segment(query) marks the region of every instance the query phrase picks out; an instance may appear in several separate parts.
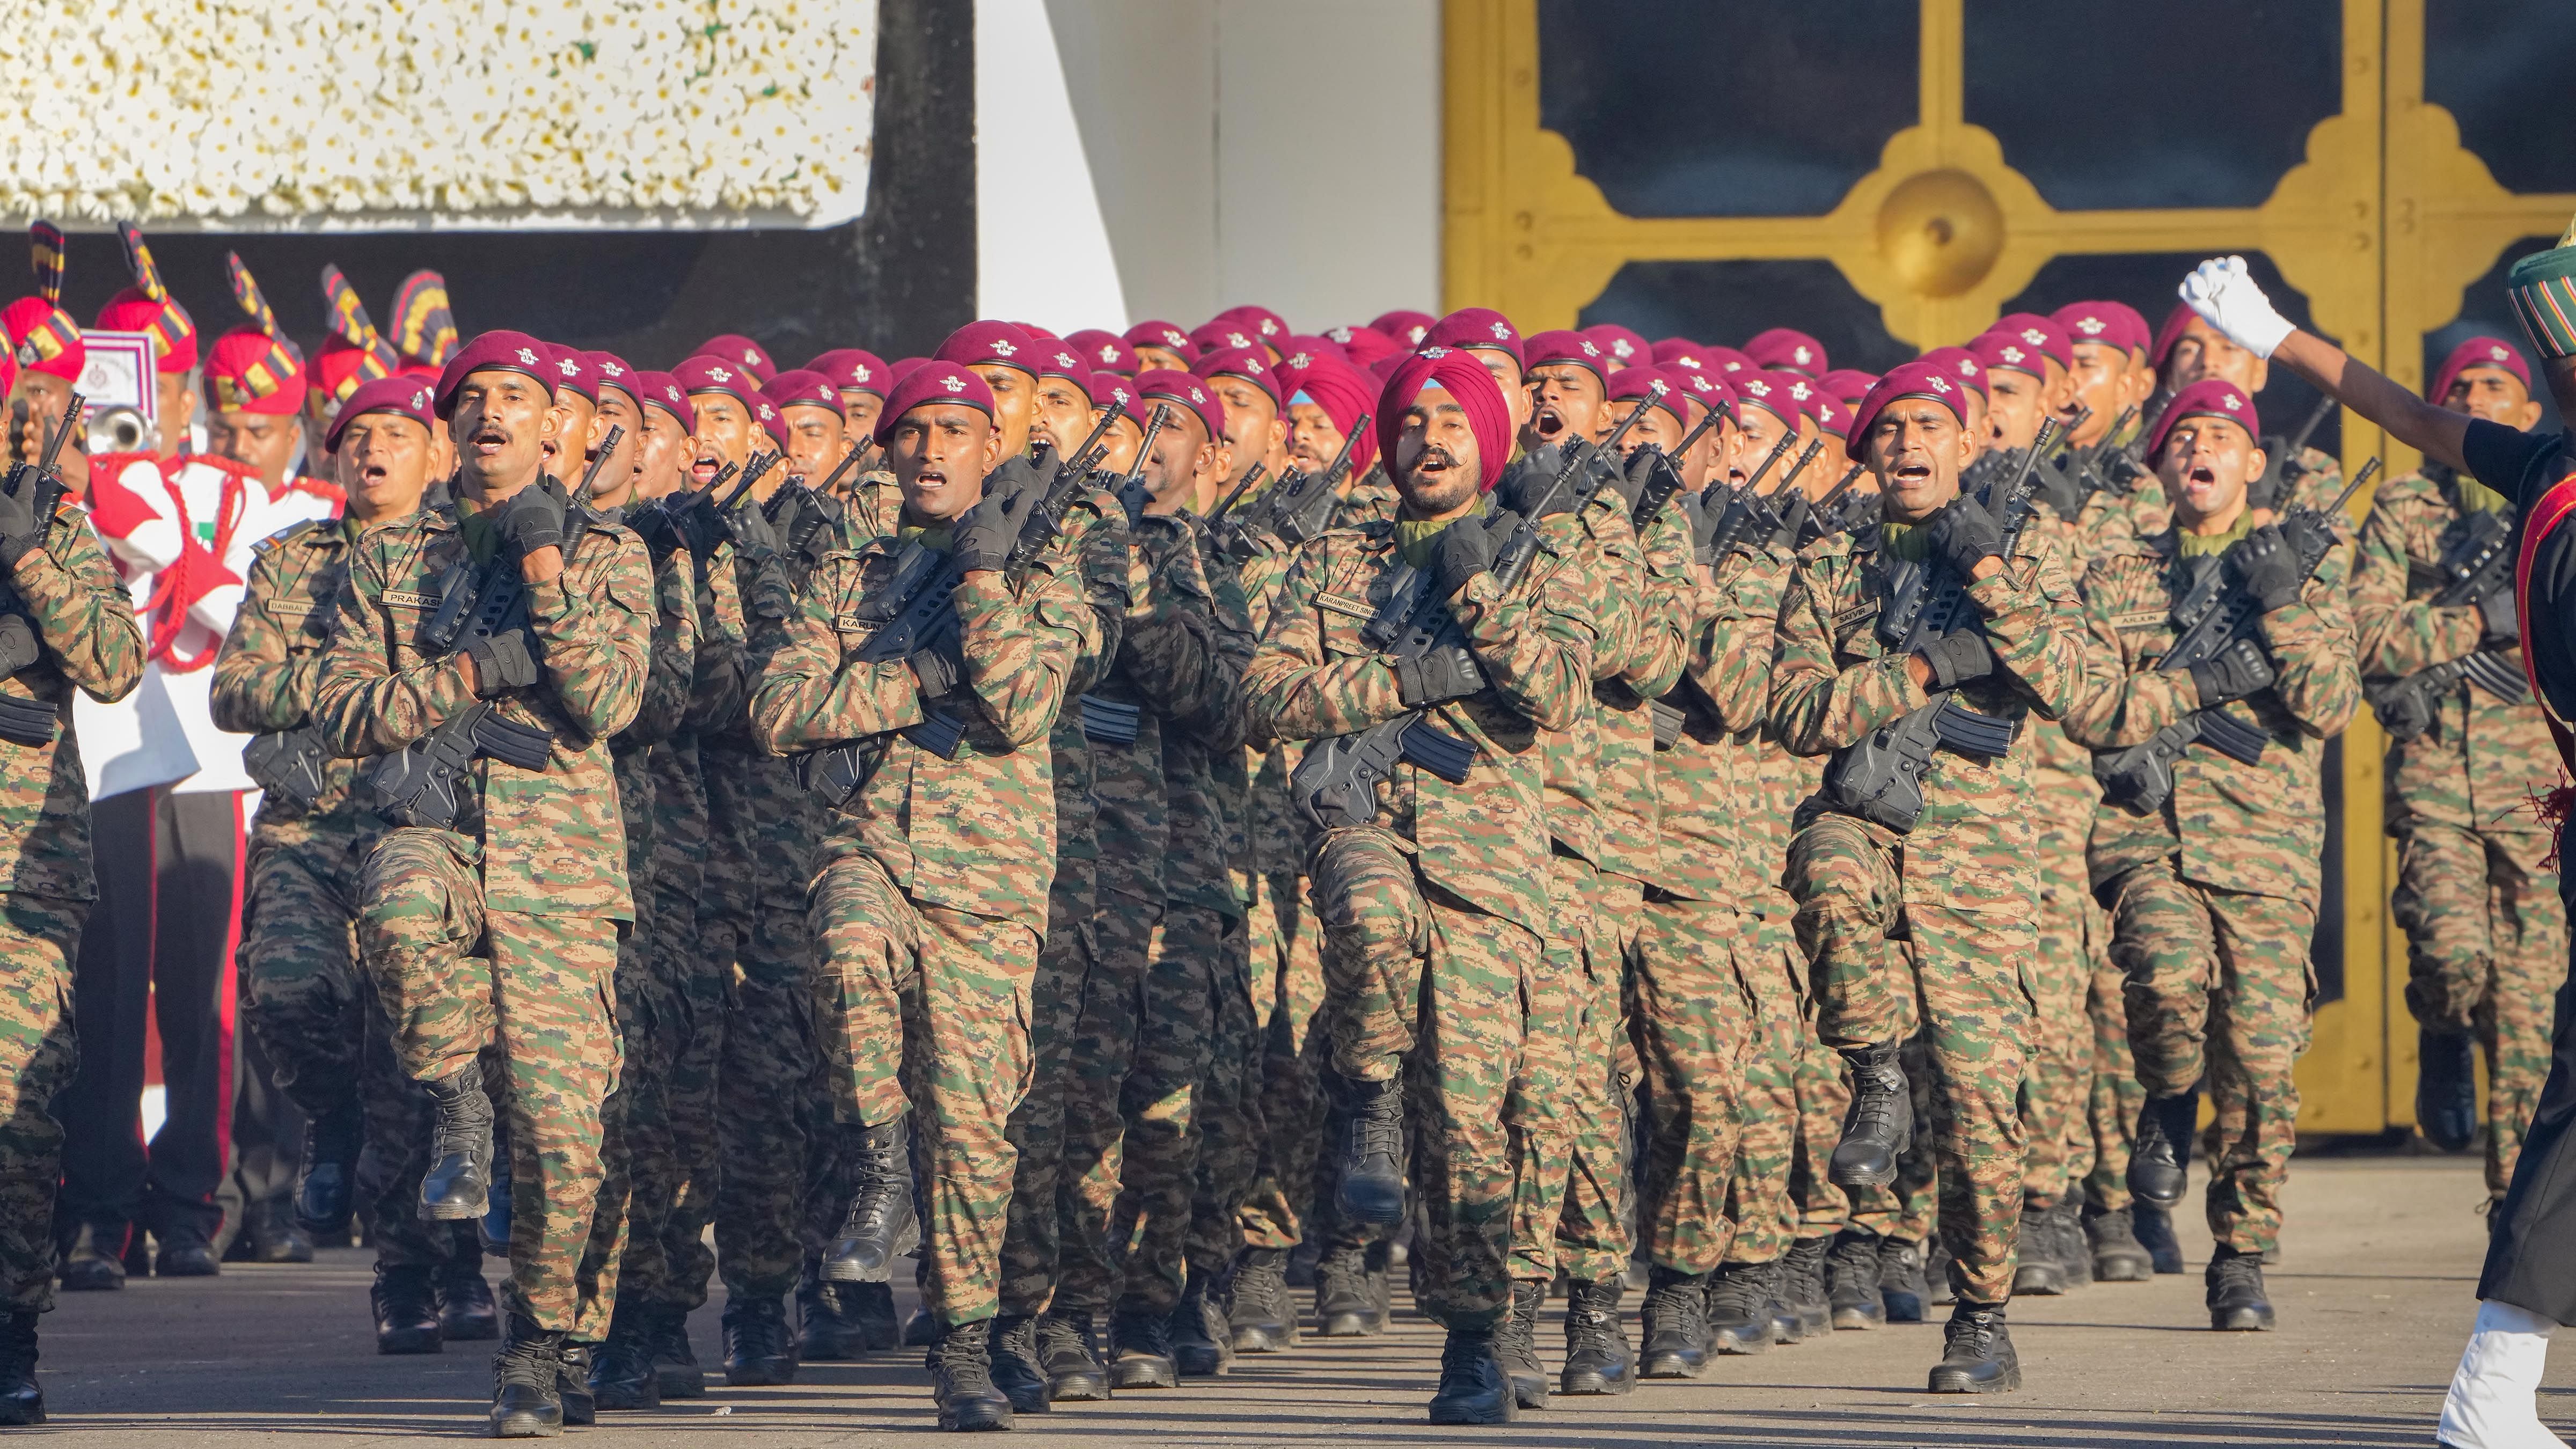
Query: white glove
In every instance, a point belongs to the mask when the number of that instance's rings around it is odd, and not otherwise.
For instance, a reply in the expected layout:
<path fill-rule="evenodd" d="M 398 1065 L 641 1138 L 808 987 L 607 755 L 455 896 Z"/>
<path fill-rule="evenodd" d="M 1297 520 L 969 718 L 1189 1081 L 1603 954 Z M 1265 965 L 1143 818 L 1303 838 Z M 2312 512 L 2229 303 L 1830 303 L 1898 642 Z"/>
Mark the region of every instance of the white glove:
<path fill-rule="evenodd" d="M 2241 255 L 2205 261 L 2184 279 L 2178 290 L 2180 299 L 2205 321 L 2239 345 L 2267 359 L 2295 327 L 2274 308 L 2258 284 L 2251 279 Z"/>

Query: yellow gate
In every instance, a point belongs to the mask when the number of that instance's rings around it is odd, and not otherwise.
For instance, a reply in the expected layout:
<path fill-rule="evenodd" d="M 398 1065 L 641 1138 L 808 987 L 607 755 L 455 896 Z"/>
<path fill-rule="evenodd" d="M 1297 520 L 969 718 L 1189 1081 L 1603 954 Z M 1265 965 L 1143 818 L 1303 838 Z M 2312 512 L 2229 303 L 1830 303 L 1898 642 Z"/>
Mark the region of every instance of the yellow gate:
<path fill-rule="evenodd" d="M 2244 253 L 2290 314 L 2403 382 L 2420 387 L 2433 354 L 2480 330 L 2515 338 L 2498 284 L 2510 261 L 2553 240 L 2576 206 L 2576 149 L 2560 145 L 2558 84 L 2576 60 L 2576 8 L 2557 0 L 2166 0 L 2153 8 L 2079 0 L 1667 0 L 1445 0 L 1444 302 L 1502 308 L 1529 330 L 1615 320 L 1645 333 L 1732 343 L 1775 324 L 1816 332 L 1840 362 L 1881 369 L 1916 349 L 1966 340 L 2003 312 L 2116 296 L 2160 321 L 2183 270 L 2207 254 Z M 2314 1048 L 2300 1066 L 2306 1130 L 2365 1133 L 2411 1122 L 2415 1034 L 2403 1008 L 2404 948 L 2384 909 L 2394 860 L 2382 834 L 2379 731 L 2365 716 L 2344 737 L 2329 789 L 2340 797 L 2317 955 L 2322 992 Z M 2339 435 L 2346 472 L 2382 452 L 2392 476 L 2419 460 L 2347 414 Z M 2261 399 L 2269 417 L 2295 425 L 2315 395 L 2277 375 Z"/>

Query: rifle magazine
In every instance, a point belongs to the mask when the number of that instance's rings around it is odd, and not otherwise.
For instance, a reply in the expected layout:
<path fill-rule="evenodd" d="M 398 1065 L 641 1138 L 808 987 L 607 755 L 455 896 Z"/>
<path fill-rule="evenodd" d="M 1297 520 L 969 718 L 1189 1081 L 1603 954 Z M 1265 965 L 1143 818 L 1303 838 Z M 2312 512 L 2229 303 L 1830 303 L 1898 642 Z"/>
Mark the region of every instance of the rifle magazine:
<path fill-rule="evenodd" d="M 1127 747 L 1136 743 L 1141 728 L 1141 709 L 1138 705 L 1085 694 L 1077 699 L 1081 729 L 1090 743 Z"/>
<path fill-rule="evenodd" d="M 1451 735 L 1431 724 L 1427 715 L 1416 715 L 1401 736 L 1402 758 L 1419 768 L 1429 771 L 1450 784 L 1463 786 L 1468 780 L 1478 753 L 1474 743 Z"/>
<path fill-rule="evenodd" d="M 943 759 L 954 760 L 962 749 L 967 729 L 967 722 L 960 716 L 943 711 L 934 710 L 927 713 L 924 720 L 901 731 L 905 738 L 920 748 Z"/>
<path fill-rule="evenodd" d="M 2208 709 L 2198 713 L 2197 741 L 2246 766 L 2259 764 L 2271 738 L 2269 732 L 2256 725 L 2249 724 L 2222 709 Z"/>

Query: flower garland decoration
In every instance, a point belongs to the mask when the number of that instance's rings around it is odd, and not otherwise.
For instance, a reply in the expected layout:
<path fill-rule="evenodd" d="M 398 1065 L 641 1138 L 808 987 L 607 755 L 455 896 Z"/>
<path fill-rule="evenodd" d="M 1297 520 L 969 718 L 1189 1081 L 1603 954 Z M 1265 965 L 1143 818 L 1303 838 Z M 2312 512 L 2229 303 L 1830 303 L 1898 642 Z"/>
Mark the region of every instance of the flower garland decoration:
<path fill-rule="evenodd" d="M 857 215 L 864 195 L 872 130 L 876 0 L 29 0 L 0 34 L 0 213 L 102 222 L 116 220 L 642 213 L 681 216 L 767 211 L 813 222 Z"/>

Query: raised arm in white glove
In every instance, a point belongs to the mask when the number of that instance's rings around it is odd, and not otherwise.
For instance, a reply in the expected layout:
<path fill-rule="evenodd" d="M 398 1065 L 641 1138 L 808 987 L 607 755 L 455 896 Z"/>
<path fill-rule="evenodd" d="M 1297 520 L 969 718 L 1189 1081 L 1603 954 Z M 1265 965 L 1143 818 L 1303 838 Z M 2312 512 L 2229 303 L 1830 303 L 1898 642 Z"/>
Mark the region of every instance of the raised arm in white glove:
<path fill-rule="evenodd" d="M 2281 315 L 2251 276 L 2241 255 L 2223 258 L 2206 260 L 2185 278 L 2178 289 L 2180 298 L 2199 316 L 2238 345 L 2267 360 L 2296 326 Z"/>

